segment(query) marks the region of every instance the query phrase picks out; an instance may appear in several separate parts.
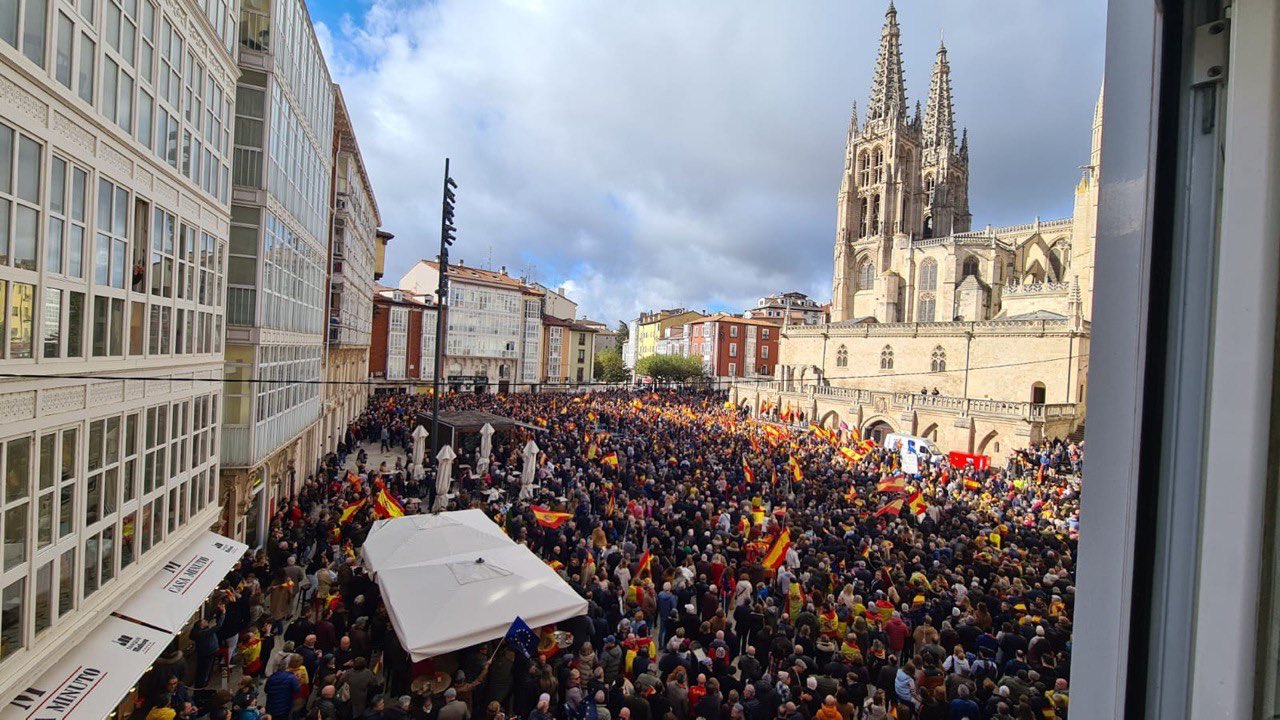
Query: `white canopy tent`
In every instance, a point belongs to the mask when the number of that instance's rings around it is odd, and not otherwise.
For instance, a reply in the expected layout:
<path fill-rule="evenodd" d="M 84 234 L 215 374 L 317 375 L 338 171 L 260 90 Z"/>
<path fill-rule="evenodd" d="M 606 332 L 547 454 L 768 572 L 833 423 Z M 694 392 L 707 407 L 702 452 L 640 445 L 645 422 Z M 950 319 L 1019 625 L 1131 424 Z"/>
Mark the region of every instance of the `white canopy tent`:
<path fill-rule="evenodd" d="M 512 621 L 518 616 L 535 628 L 586 614 L 587 603 L 553 570 L 526 547 L 513 541 L 479 509 L 426 515 L 416 515 L 380 521 L 374 524 L 361 550 L 365 567 L 378 582 L 396 634 L 415 662 L 504 636 Z"/>

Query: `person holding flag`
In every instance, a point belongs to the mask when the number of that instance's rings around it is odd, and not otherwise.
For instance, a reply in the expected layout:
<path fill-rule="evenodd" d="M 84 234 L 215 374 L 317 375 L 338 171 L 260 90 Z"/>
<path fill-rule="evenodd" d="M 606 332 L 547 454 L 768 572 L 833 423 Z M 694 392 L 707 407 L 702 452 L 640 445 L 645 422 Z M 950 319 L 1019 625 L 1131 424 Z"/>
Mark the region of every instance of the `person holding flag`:
<path fill-rule="evenodd" d="M 533 514 L 536 521 L 540 526 L 550 529 L 558 529 L 566 522 L 573 517 L 571 513 L 552 511 L 542 506 L 536 505 L 531 505 L 530 509 Z"/>

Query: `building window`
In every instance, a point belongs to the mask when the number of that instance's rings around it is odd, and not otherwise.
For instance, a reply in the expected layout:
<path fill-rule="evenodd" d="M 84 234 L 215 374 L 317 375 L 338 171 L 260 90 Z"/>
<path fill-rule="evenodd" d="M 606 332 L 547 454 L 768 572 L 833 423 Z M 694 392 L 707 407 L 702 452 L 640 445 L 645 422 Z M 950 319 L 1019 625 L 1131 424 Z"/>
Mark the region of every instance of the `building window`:
<path fill-rule="evenodd" d="M 770 328 L 762 328 L 762 339 L 767 341 L 770 337 Z"/>
<path fill-rule="evenodd" d="M 737 351 L 738 347 L 736 343 L 729 343 L 729 357 L 737 357 Z"/>
<path fill-rule="evenodd" d="M 728 363 L 728 376 L 737 376 L 737 367 L 736 363 Z"/>
<path fill-rule="evenodd" d="M 34 140 L 18 133 L 6 126 L 0 124 L 0 264 L 33 271 L 37 269 L 37 251 L 40 208 L 41 162 L 42 146 Z"/>
<path fill-rule="evenodd" d="M 585 346 L 586 335 L 584 334 L 578 334 L 578 346 Z"/>
<path fill-rule="evenodd" d="M 875 274 L 873 264 L 869 258 L 864 258 L 859 262 L 857 275 L 858 281 L 858 290 L 869 290 L 874 288 L 874 282 Z"/>
<path fill-rule="evenodd" d="M 99 185 L 93 265 L 94 269 L 93 280 L 95 284 L 124 290 L 127 270 L 128 246 L 127 227 L 130 199 L 128 191 L 104 179 L 99 179 Z"/>
<path fill-rule="evenodd" d="M 578 362 L 581 363 L 585 362 L 585 350 L 580 349 L 578 352 Z"/>
<path fill-rule="evenodd" d="M 880 368 L 883 370 L 892 370 L 894 366 L 894 352 L 890 346 L 885 346 L 882 350 L 880 357 Z"/>
<path fill-rule="evenodd" d="M 921 263 L 920 269 L 919 290 L 928 292 L 936 290 L 937 282 L 937 263 L 932 259 L 927 259 Z"/>
<path fill-rule="evenodd" d="M 979 261 L 977 257 L 973 256 L 969 256 L 964 261 L 962 268 L 962 274 L 961 278 L 962 282 L 967 277 L 972 276 L 981 281 L 979 269 Z"/>
<path fill-rule="evenodd" d="M 934 347 L 931 358 L 931 372 L 939 373 L 946 371 L 946 353 L 941 345 Z"/>
<path fill-rule="evenodd" d="M 842 344 L 837 350 L 836 357 L 836 366 L 840 368 L 848 367 L 848 350 L 846 346 Z"/>
<path fill-rule="evenodd" d="M 87 171 L 72 165 L 62 158 L 56 156 L 52 158 L 47 209 L 48 216 L 45 246 L 45 270 L 50 273 L 63 274 L 73 278 L 81 278 L 83 274 L 83 255 L 86 230 L 86 205 Z"/>
<path fill-rule="evenodd" d="M 735 325 L 730 325 L 730 337 L 738 337 L 738 332 L 739 328 Z"/>
<path fill-rule="evenodd" d="M 917 311 L 917 322 L 935 322 L 935 317 L 936 301 L 933 292 L 928 292 L 920 295 Z"/>
<path fill-rule="evenodd" d="M 769 358 L 769 347 L 766 345 L 761 347 L 761 357 L 765 359 Z"/>

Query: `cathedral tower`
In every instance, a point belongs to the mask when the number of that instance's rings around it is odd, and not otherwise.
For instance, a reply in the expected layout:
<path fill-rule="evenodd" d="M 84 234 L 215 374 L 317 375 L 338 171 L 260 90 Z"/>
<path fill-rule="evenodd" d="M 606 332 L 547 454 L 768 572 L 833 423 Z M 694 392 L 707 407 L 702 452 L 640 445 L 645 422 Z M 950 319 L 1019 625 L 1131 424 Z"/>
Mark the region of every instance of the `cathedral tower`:
<path fill-rule="evenodd" d="M 949 71 L 944 48 L 940 53 L 941 70 L 937 67 L 923 123 L 918 107 L 914 116 L 908 115 L 897 12 L 891 1 L 885 14 L 865 119 L 860 122 L 855 109 L 847 138 L 845 164 L 838 197 L 832 308 L 833 322 L 872 315 L 883 323 L 906 320 L 906 290 L 909 279 L 895 271 L 894 252 L 909 247 L 909 240 L 923 235 L 926 213 L 945 216 L 945 232 L 968 228 L 966 145 L 956 148 L 951 104 Z M 935 203 L 925 191 L 922 168 L 926 150 L 931 148 L 933 178 L 943 177 L 946 187 Z M 932 142 L 925 128 L 932 127 Z"/>
<path fill-rule="evenodd" d="M 968 208 L 967 134 L 964 141 L 958 148 L 956 142 L 949 63 L 945 46 L 940 42 L 932 71 L 922 130 L 922 217 L 919 237 L 925 239 L 969 231 L 971 219 Z"/>

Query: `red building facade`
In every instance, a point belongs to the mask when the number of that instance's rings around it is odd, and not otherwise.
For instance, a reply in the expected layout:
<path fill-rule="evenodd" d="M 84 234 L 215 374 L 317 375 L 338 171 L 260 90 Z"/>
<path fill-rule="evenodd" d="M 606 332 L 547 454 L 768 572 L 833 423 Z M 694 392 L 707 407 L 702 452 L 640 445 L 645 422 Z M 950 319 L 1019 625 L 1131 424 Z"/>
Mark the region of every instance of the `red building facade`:
<path fill-rule="evenodd" d="M 778 356 L 778 342 L 781 323 L 765 319 L 751 319 L 720 313 L 685 325 L 689 355 L 702 357 L 705 372 L 714 377 L 756 377 L 773 376 Z"/>

